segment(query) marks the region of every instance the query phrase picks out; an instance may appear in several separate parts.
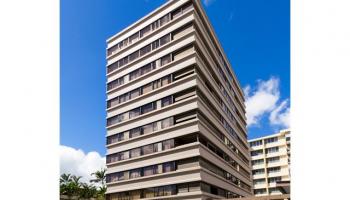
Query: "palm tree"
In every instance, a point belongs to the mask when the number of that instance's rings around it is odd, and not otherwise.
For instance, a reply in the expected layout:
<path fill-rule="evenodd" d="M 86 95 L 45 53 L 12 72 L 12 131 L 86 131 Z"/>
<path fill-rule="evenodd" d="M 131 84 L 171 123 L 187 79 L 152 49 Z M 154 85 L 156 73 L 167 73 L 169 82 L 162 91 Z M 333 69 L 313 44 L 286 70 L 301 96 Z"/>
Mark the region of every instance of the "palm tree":
<path fill-rule="evenodd" d="M 80 179 L 83 177 L 69 174 L 62 174 L 60 178 L 60 194 L 64 195 L 73 196 L 78 195 L 80 191 L 80 185 L 81 187 Z"/>
<path fill-rule="evenodd" d="M 92 198 L 97 196 L 97 190 L 95 186 L 87 184 L 88 183 L 82 183 L 81 185 L 82 187 L 80 191 L 80 195 L 79 195 L 80 197 L 85 199 L 86 198 Z"/>
<path fill-rule="evenodd" d="M 71 183 L 72 177 L 71 179 L 71 174 L 67 174 L 63 173 L 60 178 L 60 184 L 64 184 L 65 185 L 69 183 L 70 181 Z"/>
<path fill-rule="evenodd" d="M 81 176 L 77 176 L 73 175 L 72 177 L 72 181 L 71 181 L 75 186 L 79 188 L 81 186 L 80 179 L 83 177 Z"/>
<path fill-rule="evenodd" d="M 97 183 L 101 182 L 102 186 L 106 185 L 105 184 L 106 174 L 106 169 L 103 169 L 99 170 L 91 174 L 91 176 L 95 176 L 95 179 L 90 180 L 90 182 L 94 182 Z"/>

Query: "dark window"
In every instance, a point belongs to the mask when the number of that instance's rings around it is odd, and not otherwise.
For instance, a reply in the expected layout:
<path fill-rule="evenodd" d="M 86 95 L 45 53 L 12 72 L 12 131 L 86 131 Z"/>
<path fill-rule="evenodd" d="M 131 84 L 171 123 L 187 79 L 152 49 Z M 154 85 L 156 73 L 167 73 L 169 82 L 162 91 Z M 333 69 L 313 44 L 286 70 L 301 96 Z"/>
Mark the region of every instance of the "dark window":
<path fill-rule="evenodd" d="M 136 157 L 141 156 L 141 148 L 138 148 L 130 150 L 130 157 L 132 158 Z"/>
<path fill-rule="evenodd" d="M 138 97 L 140 94 L 140 89 L 136 89 L 130 92 L 130 99 L 132 99 Z"/>
<path fill-rule="evenodd" d="M 129 40 L 130 44 L 131 44 L 137 41 L 139 36 L 139 33 L 138 32 L 133 35 L 129 37 Z"/>
<path fill-rule="evenodd" d="M 182 14 L 181 9 L 181 8 L 178 9 L 172 12 L 172 19 L 174 19 L 178 17 Z"/>
<path fill-rule="evenodd" d="M 151 51 L 151 44 L 148 45 L 140 49 L 140 56 L 142 56 Z"/>
<path fill-rule="evenodd" d="M 169 117 L 171 118 L 167 118 L 161 121 L 161 127 L 162 129 L 165 128 L 169 127 L 173 125 L 173 117 Z"/>
<path fill-rule="evenodd" d="M 170 15 L 168 14 L 166 15 L 160 19 L 160 26 L 162 26 L 168 22 L 169 20 L 170 22 Z"/>
<path fill-rule="evenodd" d="M 169 42 L 170 40 L 170 34 L 168 34 L 159 39 L 160 45 L 161 46 Z"/>
<path fill-rule="evenodd" d="M 144 114 L 154 110 L 156 108 L 155 103 L 151 103 L 147 104 L 143 106 L 142 106 L 141 110 L 142 114 Z"/>
<path fill-rule="evenodd" d="M 130 62 L 138 58 L 139 56 L 139 51 L 137 51 L 135 52 L 131 54 L 130 54 L 129 58 L 129 62 Z"/>
<path fill-rule="evenodd" d="M 167 55 L 161 58 L 161 66 L 162 66 L 170 62 L 171 62 L 171 58 L 170 54 L 168 55 Z"/>
<path fill-rule="evenodd" d="M 158 48 L 159 46 L 159 40 L 155 41 L 152 43 L 152 48 L 153 50 Z"/>
<path fill-rule="evenodd" d="M 121 95 L 119 98 L 119 103 L 122 103 L 128 100 L 129 100 L 129 93 L 128 93 Z"/>
<path fill-rule="evenodd" d="M 130 178 L 134 178 L 141 177 L 141 169 L 133 169 L 135 170 L 130 170 Z"/>
<path fill-rule="evenodd" d="M 175 170 L 175 163 L 173 162 L 167 162 L 169 163 L 164 163 L 163 166 L 163 173 L 170 172 Z"/>
<path fill-rule="evenodd" d="M 150 124 L 144 125 L 142 128 L 142 130 L 143 134 L 147 134 L 153 132 L 153 126 L 154 128 L 153 123 Z"/>
<path fill-rule="evenodd" d="M 142 154 L 145 155 L 155 152 L 154 144 L 150 144 L 150 145 L 143 146 L 142 149 Z"/>
<path fill-rule="evenodd" d="M 147 26 L 140 31 L 140 37 L 144 37 L 146 35 L 150 33 L 151 29 L 151 25 L 149 25 Z"/>
<path fill-rule="evenodd" d="M 139 127 L 137 128 L 131 129 L 130 132 L 130 138 L 131 138 L 141 135 L 141 128 Z"/>
<path fill-rule="evenodd" d="M 157 174 L 158 172 L 158 166 L 156 165 L 152 165 L 154 166 L 149 166 L 144 168 L 144 173 L 143 171 L 144 175 L 144 176 L 148 176 L 150 175 Z"/>
<path fill-rule="evenodd" d="M 162 143 L 162 147 L 163 145 L 162 149 L 165 150 L 169 149 L 174 148 L 174 140 L 172 139 L 168 140 L 167 140 Z"/>
<path fill-rule="evenodd" d="M 167 106 L 171 104 L 172 104 L 172 96 L 170 96 L 163 98 L 161 101 L 162 107 Z"/>
<path fill-rule="evenodd" d="M 152 83 L 150 83 L 142 87 L 142 94 L 145 94 L 151 91 L 152 91 Z"/>
<path fill-rule="evenodd" d="M 131 110 L 129 114 L 130 114 L 130 118 L 132 118 L 136 117 L 140 115 L 140 108 L 135 108 L 137 109 Z"/>
<path fill-rule="evenodd" d="M 145 66 L 141 68 L 141 75 L 143 75 L 151 71 L 152 69 L 152 65 L 150 64 L 152 63 L 148 64 Z"/>

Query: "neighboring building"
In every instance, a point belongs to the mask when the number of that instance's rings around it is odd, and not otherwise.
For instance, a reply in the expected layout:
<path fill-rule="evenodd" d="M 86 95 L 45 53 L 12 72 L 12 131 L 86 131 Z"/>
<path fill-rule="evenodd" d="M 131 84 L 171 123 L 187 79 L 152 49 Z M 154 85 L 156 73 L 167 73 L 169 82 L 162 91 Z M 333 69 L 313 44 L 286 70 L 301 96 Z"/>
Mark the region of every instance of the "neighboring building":
<path fill-rule="evenodd" d="M 204 11 L 200 2 L 196 0 L 167 1 L 168 2 L 114 36 L 107 40 L 107 169 L 107 199 L 169 199 L 210 199 L 252 196 L 252 184 L 243 92 Z"/>
<path fill-rule="evenodd" d="M 290 181 L 290 130 L 283 130 L 279 132 L 279 133 L 260 138 L 249 140 L 251 150 L 252 164 L 252 169 L 254 189 L 254 194 L 258 196 L 280 194 L 282 194 L 281 190 L 278 186 L 278 182 L 285 183 Z"/>

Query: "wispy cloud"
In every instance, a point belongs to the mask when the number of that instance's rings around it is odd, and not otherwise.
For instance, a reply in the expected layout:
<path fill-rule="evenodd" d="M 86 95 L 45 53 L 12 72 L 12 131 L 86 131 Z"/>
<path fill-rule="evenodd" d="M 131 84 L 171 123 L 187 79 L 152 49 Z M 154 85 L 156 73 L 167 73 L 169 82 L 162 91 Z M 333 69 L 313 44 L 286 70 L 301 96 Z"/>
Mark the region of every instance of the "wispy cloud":
<path fill-rule="evenodd" d="M 275 77 L 271 77 L 270 79 L 265 81 L 261 80 L 257 80 L 257 85 L 253 88 L 249 85 L 244 88 L 244 92 L 246 97 L 246 101 L 247 123 L 248 127 L 252 125 L 259 126 L 261 121 L 265 116 L 269 116 L 270 125 L 276 127 L 276 126 L 285 128 L 289 126 L 289 110 L 288 99 L 280 100 L 280 93 L 279 88 L 280 80 Z"/>
<path fill-rule="evenodd" d="M 86 154 L 80 149 L 75 149 L 71 147 L 60 145 L 60 173 L 69 173 L 73 175 L 82 176 L 81 182 L 82 181 L 87 183 L 87 182 L 92 179 L 91 173 L 106 167 L 105 164 L 105 157 L 99 156 L 101 155 L 97 152 L 89 152 Z"/>
<path fill-rule="evenodd" d="M 288 105 L 288 100 L 283 100 L 280 105 L 275 108 L 271 113 L 269 117 L 270 124 L 285 127 L 289 127 L 290 125 L 290 109 Z"/>
<path fill-rule="evenodd" d="M 206 6 L 210 6 L 212 3 L 216 1 L 217 0 L 203 0 L 204 5 Z"/>

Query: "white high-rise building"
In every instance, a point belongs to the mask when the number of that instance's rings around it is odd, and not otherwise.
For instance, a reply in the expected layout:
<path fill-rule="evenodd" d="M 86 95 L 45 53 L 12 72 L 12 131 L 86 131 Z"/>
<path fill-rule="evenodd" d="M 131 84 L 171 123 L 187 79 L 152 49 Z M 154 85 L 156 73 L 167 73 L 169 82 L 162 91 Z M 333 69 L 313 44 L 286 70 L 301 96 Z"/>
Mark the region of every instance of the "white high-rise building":
<path fill-rule="evenodd" d="M 251 150 L 252 164 L 252 170 L 254 189 L 254 194 L 257 196 L 270 195 L 277 194 L 281 194 L 280 190 L 276 187 L 276 183 L 281 182 L 290 181 L 290 130 L 283 130 L 279 132 L 279 133 L 255 139 L 249 140 Z"/>

